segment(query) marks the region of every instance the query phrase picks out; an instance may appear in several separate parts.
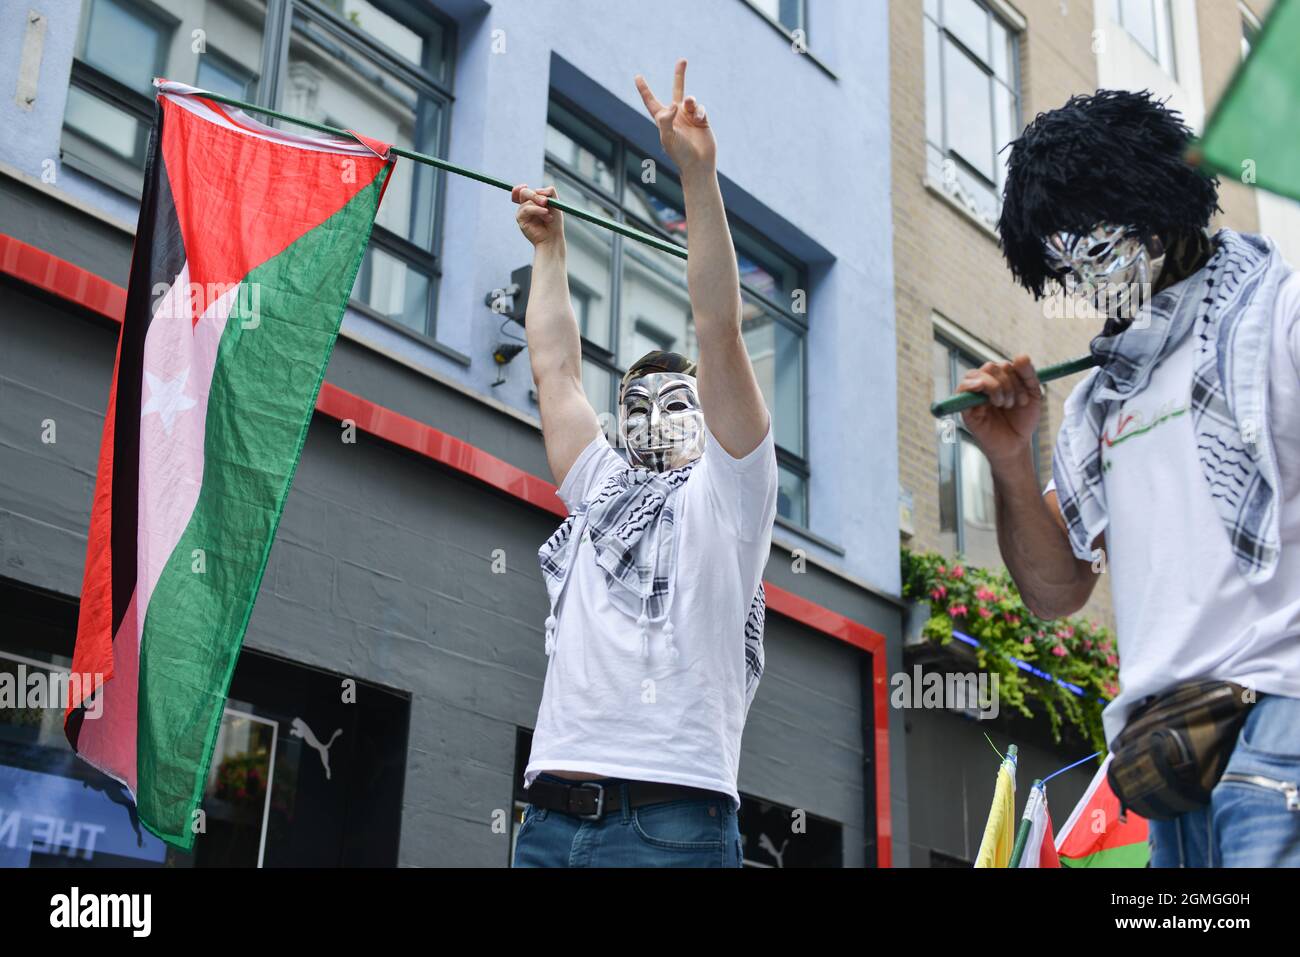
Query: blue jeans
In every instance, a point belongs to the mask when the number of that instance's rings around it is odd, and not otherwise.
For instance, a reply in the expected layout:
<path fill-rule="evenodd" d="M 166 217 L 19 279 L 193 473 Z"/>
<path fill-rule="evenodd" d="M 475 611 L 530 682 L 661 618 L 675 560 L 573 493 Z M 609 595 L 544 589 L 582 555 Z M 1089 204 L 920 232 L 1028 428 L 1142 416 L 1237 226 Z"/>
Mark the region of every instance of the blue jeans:
<path fill-rule="evenodd" d="M 612 779 L 598 781 L 610 790 L 623 789 L 619 809 L 593 822 L 563 812 L 527 806 L 517 837 L 514 867 L 741 867 L 741 845 L 736 813 L 730 797 L 677 800 L 627 809 L 625 782 Z M 540 775 L 551 781 L 561 780 L 548 775 Z"/>
<path fill-rule="evenodd" d="M 1210 804 L 1170 820 L 1149 822 L 1152 867 L 1300 867 L 1300 766 L 1300 699 L 1263 694 L 1248 715 L 1221 781 L 1213 789 Z M 1253 780 L 1233 780 L 1236 775 Z"/>

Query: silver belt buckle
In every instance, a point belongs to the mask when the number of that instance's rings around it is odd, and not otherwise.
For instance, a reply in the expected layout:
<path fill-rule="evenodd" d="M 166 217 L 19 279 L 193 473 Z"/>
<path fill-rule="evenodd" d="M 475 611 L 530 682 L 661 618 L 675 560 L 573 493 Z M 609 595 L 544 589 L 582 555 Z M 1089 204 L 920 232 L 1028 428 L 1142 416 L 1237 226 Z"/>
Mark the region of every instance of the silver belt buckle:
<path fill-rule="evenodd" d="M 576 785 L 580 788 L 594 790 L 597 792 L 597 798 L 596 809 L 593 814 L 575 814 L 576 817 L 583 820 L 600 820 L 603 816 L 605 801 L 605 788 L 603 784 L 592 782 L 583 782 Z"/>

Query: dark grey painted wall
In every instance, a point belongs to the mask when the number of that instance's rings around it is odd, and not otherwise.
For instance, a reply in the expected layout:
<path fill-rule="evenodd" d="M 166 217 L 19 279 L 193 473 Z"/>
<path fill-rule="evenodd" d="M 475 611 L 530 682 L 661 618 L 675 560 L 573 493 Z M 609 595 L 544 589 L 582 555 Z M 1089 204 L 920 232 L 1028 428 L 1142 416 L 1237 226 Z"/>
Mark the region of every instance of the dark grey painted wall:
<path fill-rule="evenodd" d="M 248 646 L 409 692 L 412 709 L 401 854 L 404 865 L 503 865 L 508 841 L 490 829 L 493 810 L 510 808 L 516 726 L 533 726 L 546 665 L 541 624 L 547 608 L 534 554 L 556 523 L 547 515 L 362 433 L 348 445 L 337 422 L 319 416 L 314 420 L 246 639 Z M 0 557 L 4 575 L 74 596 L 79 593 L 96 460 L 117 330 L 14 284 L 0 285 Z M 772 614 L 767 631 L 768 667 L 745 733 L 741 790 L 843 823 L 846 865 L 862 865 L 865 828 L 861 652 Z M 329 370 L 329 381 L 462 437 L 537 474 L 547 474 L 537 430 L 342 341 Z M 788 558 L 775 555 L 771 570 L 786 586 L 884 629 L 891 608 L 821 571 L 789 577 Z M 56 421 L 56 443 L 40 442 L 44 419 Z M 504 550 L 506 573 L 491 572 L 493 550 Z"/>

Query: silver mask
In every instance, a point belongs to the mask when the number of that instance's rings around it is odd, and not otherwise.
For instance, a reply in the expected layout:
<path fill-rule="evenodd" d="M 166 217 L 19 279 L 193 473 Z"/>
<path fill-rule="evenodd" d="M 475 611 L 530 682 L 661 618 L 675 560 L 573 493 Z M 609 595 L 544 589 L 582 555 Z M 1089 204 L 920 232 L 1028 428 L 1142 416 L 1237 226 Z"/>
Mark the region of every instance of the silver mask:
<path fill-rule="evenodd" d="M 650 373 L 630 380 L 624 390 L 620 410 L 620 436 L 633 465 L 659 472 L 679 468 L 695 460 L 702 454 L 705 434 L 704 420 L 695 377 L 679 373 Z"/>
<path fill-rule="evenodd" d="M 1063 230 L 1052 234 L 1043 241 L 1049 266 L 1061 281 L 1068 295 L 1084 297 L 1104 317 L 1132 321 L 1144 304 L 1149 303 L 1164 263 L 1165 248 L 1158 236 L 1145 237 L 1130 227 L 1101 222 L 1085 233 L 1078 234 Z"/>

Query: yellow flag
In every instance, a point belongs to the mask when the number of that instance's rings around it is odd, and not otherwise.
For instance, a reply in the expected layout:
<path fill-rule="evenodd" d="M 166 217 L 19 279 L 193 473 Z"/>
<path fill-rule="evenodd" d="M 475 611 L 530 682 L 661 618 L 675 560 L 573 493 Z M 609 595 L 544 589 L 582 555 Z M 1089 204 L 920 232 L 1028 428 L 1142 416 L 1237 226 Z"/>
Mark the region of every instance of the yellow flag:
<path fill-rule="evenodd" d="M 978 868 L 1005 868 L 1009 866 L 1015 838 L 1014 800 L 1015 796 L 1015 756 L 1009 748 L 1009 754 L 1003 761 L 998 773 L 992 806 L 974 866 Z"/>

